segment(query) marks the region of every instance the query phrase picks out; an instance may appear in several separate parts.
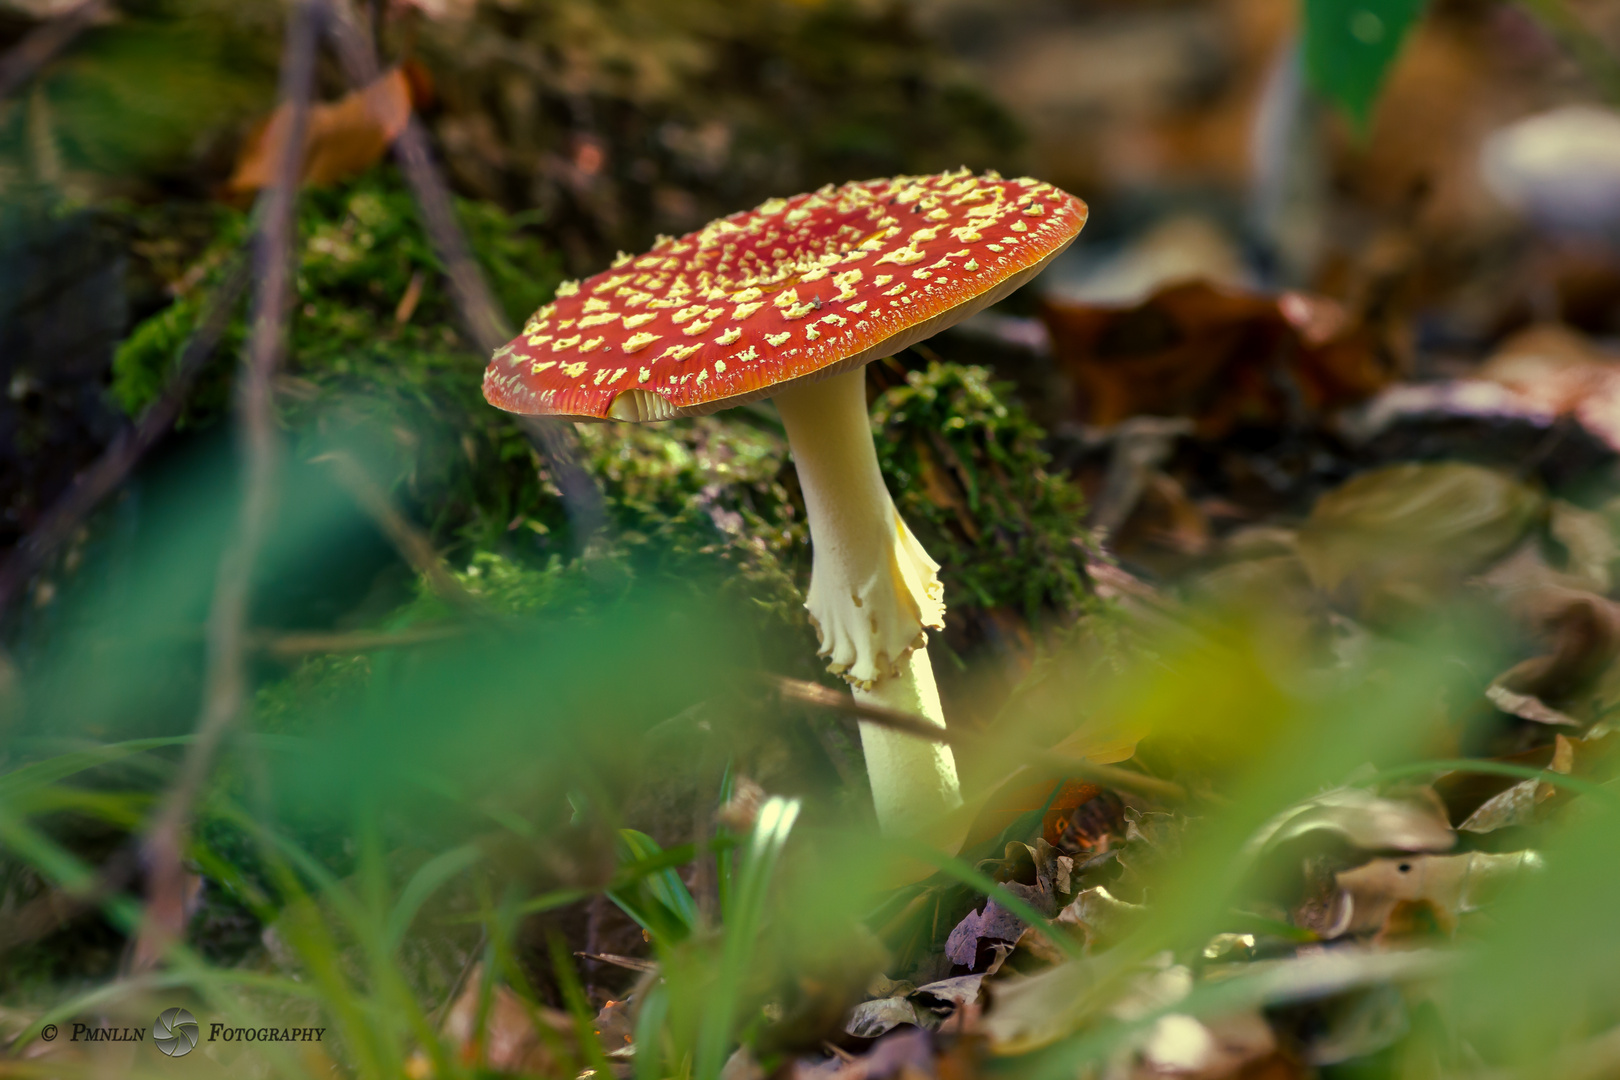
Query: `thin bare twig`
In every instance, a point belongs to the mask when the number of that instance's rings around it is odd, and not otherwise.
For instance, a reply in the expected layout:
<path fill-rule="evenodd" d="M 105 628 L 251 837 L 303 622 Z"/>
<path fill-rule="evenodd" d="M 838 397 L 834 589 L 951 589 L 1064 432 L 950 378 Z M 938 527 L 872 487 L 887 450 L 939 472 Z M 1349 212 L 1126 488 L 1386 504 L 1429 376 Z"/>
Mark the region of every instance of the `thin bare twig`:
<path fill-rule="evenodd" d="M 484 606 L 455 579 L 428 537 L 396 509 L 386 494 L 351 455 L 340 451 L 324 455 L 314 460 L 331 464 L 337 478 L 384 533 L 402 556 L 424 577 L 436 595 L 463 611 L 484 614 Z"/>
<path fill-rule="evenodd" d="M 923 719 L 901 711 L 858 701 L 838 691 L 809 682 L 766 673 L 764 680 L 783 700 L 855 716 L 859 720 L 967 751 L 992 751 L 1017 757 L 1035 768 L 1094 782 L 1105 787 L 1134 791 L 1168 801 L 1184 801 L 1188 794 L 1181 785 L 1122 768 L 1094 763 L 1053 750 L 1020 743 L 1002 736 L 992 737 L 939 727 Z"/>
<path fill-rule="evenodd" d="M 592 474 L 581 464 L 579 440 L 571 427 L 555 420 L 534 416 L 518 416 L 517 420 L 529 441 L 552 466 L 553 477 L 561 494 L 574 533 L 579 537 L 582 546 L 603 527 L 607 519 L 603 496 Z"/>
<path fill-rule="evenodd" d="M 185 884 L 182 857 L 192 806 L 226 732 L 240 713 L 246 697 L 247 622 L 253 569 L 266 535 L 274 506 L 279 464 L 278 443 L 273 412 L 273 380 L 286 346 L 286 318 L 293 295 L 292 266 L 298 181 L 303 166 L 300 153 L 290 150 L 279 159 L 274 183 L 262 193 L 259 204 L 258 284 L 247 352 L 237 389 L 244 489 L 235 538 L 220 561 L 208 629 L 208 669 L 196 737 L 143 845 L 148 871 L 148 905 L 135 947 L 133 965 L 137 973 L 151 968 L 184 930 Z M 303 147 L 309 111 L 320 28 L 327 15 L 325 0 L 296 0 L 287 23 L 279 98 L 289 111 L 287 147 Z"/>
<path fill-rule="evenodd" d="M 5 610 L 56 549 L 66 542 L 83 520 L 125 480 L 142 458 L 173 426 L 197 376 L 212 356 L 247 285 L 252 267 L 248 259 L 240 257 L 208 300 L 200 320 L 184 348 L 177 369 L 160 397 L 145 409 L 134 426 L 124 429 L 101 455 L 51 507 L 0 568 L 0 613 Z"/>
<path fill-rule="evenodd" d="M 394 632 L 323 633 L 319 632 L 253 635 L 250 639 L 250 647 L 280 658 L 289 659 L 301 656 L 332 653 L 349 654 L 435 643 L 464 635 L 470 627 L 463 623 L 433 623 Z"/>
<path fill-rule="evenodd" d="M 0 59 L 0 99 L 9 96 L 32 79 L 40 70 L 69 46 L 85 31 L 111 14 L 108 0 L 85 0 L 75 7 L 37 26 Z"/>
<path fill-rule="evenodd" d="M 394 155 L 413 194 L 429 239 L 444 267 L 451 296 L 470 340 L 487 355 L 508 342 L 515 334 L 489 286 L 456 217 L 450 191 L 433 158 L 427 132 L 414 114 L 393 144 Z M 551 463 L 573 530 L 585 542 L 606 520 L 602 495 L 592 475 L 580 465 L 579 440 L 570 425 L 547 418 L 523 417 L 519 419 L 526 436 Z M 372 41 L 357 22 L 348 0 L 336 0 L 338 10 L 328 27 L 348 81 L 358 89 L 376 80 L 379 66 Z"/>
<path fill-rule="evenodd" d="M 617 954 L 582 951 L 576 951 L 573 955 L 583 958 L 633 971 L 644 973 L 659 971 L 658 963 L 641 958 L 630 957 Z"/>

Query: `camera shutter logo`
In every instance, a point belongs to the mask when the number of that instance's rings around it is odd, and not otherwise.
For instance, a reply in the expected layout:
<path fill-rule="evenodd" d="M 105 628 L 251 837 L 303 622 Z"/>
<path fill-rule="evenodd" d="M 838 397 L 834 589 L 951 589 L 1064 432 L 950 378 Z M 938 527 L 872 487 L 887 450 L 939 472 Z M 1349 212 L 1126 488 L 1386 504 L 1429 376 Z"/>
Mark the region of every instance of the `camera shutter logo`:
<path fill-rule="evenodd" d="M 200 1031 L 196 1018 L 187 1010 L 176 1007 L 164 1011 L 156 1020 L 153 1027 L 153 1040 L 159 1050 L 167 1056 L 181 1057 L 191 1052 L 197 1044 Z"/>

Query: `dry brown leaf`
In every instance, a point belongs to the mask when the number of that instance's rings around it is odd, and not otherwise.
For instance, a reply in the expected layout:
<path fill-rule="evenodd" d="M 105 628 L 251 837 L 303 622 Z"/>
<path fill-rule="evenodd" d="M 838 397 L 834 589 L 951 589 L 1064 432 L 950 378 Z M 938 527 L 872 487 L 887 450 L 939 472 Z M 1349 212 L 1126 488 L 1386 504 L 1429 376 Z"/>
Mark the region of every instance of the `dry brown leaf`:
<path fill-rule="evenodd" d="M 1370 438 L 1402 419 L 1429 417 L 1515 420 L 1545 428 L 1561 417 L 1573 417 L 1592 437 L 1612 451 L 1620 451 L 1620 358 L 1601 349 L 1577 331 L 1559 324 L 1538 324 L 1506 339 L 1472 378 L 1390 387 L 1368 406 L 1363 415 L 1348 426 L 1356 438 Z"/>
<path fill-rule="evenodd" d="M 889 984 L 887 995 L 864 1002 L 855 1008 L 845 1029 L 848 1034 L 866 1038 L 877 1038 L 901 1024 L 910 1024 L 922 1028 L 935 1029 L 954 1015 L 976 1004 L 985 974 L 954 977 L 915 987 L 908 983 Z"/>
<path fill-rule="evenodd" d="M 1216 437 L 1242 424 L 1274 425 L 1296 418 L 1299 410 L 1320 411 L 1362 400 L 1386 385 L 1394 375 L 1394 360 L 1369 332 L 1355 325 L 1335 301 L 1293 293 L 1274 298 L 1195 280 L 1166 286 L 1138 305 L 1119 307 L 1048 299 L 1043 308 L 1057 363 L 1075 382 L 1082 398 L 1080 420 L 1107 427 L 1139 414 L 1193 417 L 1201 437 Z M 1282 387 L 1279 372 L 1286 373 L 1290 388 Z"/>
<path fill-rule="evenodd" d="M 1538 808 L 1557 793 L 1557 789 L 1539 779 L 1529 779 L 1515 784 L 1485 801 L 1458 827 L 1460 832 L 1487 833 L 1498 829 L 1532 824 L 1536 821 Z M 1575 758 L 1574 742 L 1559 734 L 1555 739 L 1554 753 L 1547 770 L 1568 776 L 1573 770 Z"/>
<path fill-rule="evenodd" d="M 1538 723 L 1580 727 L 1604 714 L 1611 700 L 1610 686 L 1620 654 L 1620 602 L 1551 582 L 1518 590 L 1507 597 L 1513 610 L 1551 645 L 1551 652 L 1519 662 L 1495 679 L 1486 695 L 1503 711 Z"/>
<path fill-rule="evenodd" d="M 1505 886 L 1542 863 L 1535 851 L 1504 854 L 1476 852 L 1456 855 L 1418 855 L 1401 858 L 1380 858 L 1336 876 L 1351 906 L 1347 932 L 1382 931 L 1394 916 L 1410 917 L 1418 905 L 1433 913 L 1442 933 L 1454 932 L 1459 916 L 1478 909 Z"/>
<path fill-rule="evenodd" d="M 485 1025 L 480 1035 L 477 1024 L 482 975 L 482 967 L 475 967 L 467 979 L 466 988 L 452 1005 L 444 1021 L 444 1033 L 464 1065 L 481 1066 L 500 1072 L 554 1076 L 563 1064 L 552 1047 L 573 1044 L 575 1036 L 572 1018 L 560 1011 L 543 1006 L 530 1006 L 505 984 L 493 986 Z M 550 1030 L 543 1036 L 535 1027 L 536 1020 Z"/>
<path fill-rule="evenodd" d="M 1037 839 L 1033 847 L 1013 841 L 1006 844 L 1004 856 L 994 874 L 1004 887 L 1045 916 L 1053 916 L 1072 891 L 1071 876 L 1074 860 L 1060 854 L 1045 839 Z M 991 897 L 981 911 L 970 911 L 951 932 L 946 943 L 946 955 L 953 963 L 975 969 L 988 962 L 988 951 L 998 942 L 1017 943 L 1028 924 Z"/>
<path fill-rule="evenodd" d="M 1620 743 L 1620 736 L 1604 733 L 1582 738 L 1555 736 L 1554 741 L 1519 753 L 1491 759 L 1497 762 L 1588 777 L 1602 777 L 1602 764 Z M 1435 780 L 1433 786 L 1446 805 L 1451 821 L 1465 822 L 1492 798 L 1522 782 L 1510 777 L 1467 771 L 1446 773 Z M 1548 795 L 1567 798 L 1569 793 L 1556 791 Z"/>
<path fill-rule="evenodd" d="M 1082 891 L 1058 913 L 1054 920 L 1057 924 L 1077 927 L 1083 932 L 1088 948 L 1099 949 L 1127 935 L 1140 921 L 1147 910 L 1144 905 L 1127 902 L 1114 897 L 1104 886 L 1096 886 Z"/>
<path fill-rule="evenodd" d="M 794 1080 L 865 1080 L 869 1077 L 902 1080 L 925 1080 L 935 1075 L 934 1044 L 928 1032 L 919 1028 L 895 1033 L 879 1041 L 865 1054 L 857 1056 L 840 1051 L 819 1064 L 802 1057 L 795 1060 L 785 1075 Z"/>
<path fill-rule="evenodd" d="M 412 84 L 403 69 L 394 68 L 363 89 L 349 93 L 336 102 L 316 104 L 310 109 L 304 143 L 303 183 L 325 186 L 364 172 L 381 159 L 409 121 L 412 109 Z M 278 170 L 291 122 L 290 109 L 284 105 L 278 109 L 248 143 L 226 187 L 233 194 L 251 193 L 271 184 Z"/>
<path fill-rule="evenodd" d="M 1528 328 L 1505 340 L 1479 370 L 1478 377 L 1504 386 L 1533 407 L 1559 414 L 1572 412 L 1605 382 L 1620 373 L 1620 367 L 1592 346 L 1584 336 L 1562 325 L 1546 324 Z"/>

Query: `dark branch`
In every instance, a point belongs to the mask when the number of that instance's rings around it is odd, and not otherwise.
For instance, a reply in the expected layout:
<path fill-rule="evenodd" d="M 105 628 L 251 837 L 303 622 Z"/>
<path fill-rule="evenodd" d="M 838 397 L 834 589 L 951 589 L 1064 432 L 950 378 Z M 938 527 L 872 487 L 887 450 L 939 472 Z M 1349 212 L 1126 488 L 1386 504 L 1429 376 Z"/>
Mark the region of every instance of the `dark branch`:
<path fill-rule="evenodd" d="M 326 16 L 325 0 L 298 0 L 288 20 L 279 98 L 289 111 L 289 122 L 273 182 L 259 200 L 258 284 L 247 351 L 237 391 L 244 488 L 235 538 L 220 561 L 208 630 L 208 668 L 196 737 L 187 753 L 179 776 L 147 836 L 144 851 L 148 866 L 148 906 L 135 948 L 134 970 L 148 970 L 184 931 L 185 885 L 182 857 L 192 806 L 225 735 L 241 711 L 246 697 L 247 624 L 252 572 L 272 519 L 279 468 L 279 448 L 273 412 L 273 380 L 286 348 L 287 316 L 294 294 L 293 259 L 296 207 L 320 27 Z"/>
<path fill-rule="evenodd" d="M 85 0 L 77 6 L 37 26 L 0 59 L 0 99 L 6 98 L 27 83 L 45 66 L 68 47 L 85 31 L 108 16 L 110 12 L 108 0 Z"/>
<path fill-rule="evenodd" d="M 484 606 L 454 578 L 427 536 L 395 508 L 386 494 L 351 455 L 343 452 L 333 452 L 315 460 L 331 464 L 338 479 L 383 532 L 401 555 L 428 583 L 433 592 L 448 603 L 468 613 L 485 614 Z"/>
<path fill-rule="evenodd" d="M 426 130 L 414 115 L 394 143 L 394 155 L 412 191 L 429 239 L 445 269 L 451 295 L 469 339 L 486 355 L 510 341 L 514 332 L 489 286 L 456 217 L 450 191 L 433 158 Z M 532 443 L 550 462 L 574 531 L 582 546 L 605 521 L 602 495 L 590 473 L 581 466 L 578 439 L 571 426 L 556 420 L 525 416 L 521 426 Z M 371 40 L 359 26 L 346 0 L 338 0 L 338 15 L 329 21 L 329 29 L 348 81 L 356 88 L 367 86 L 379 76 L 379 65 Z"/>
<path fill-rule="evenodd" d="M 168 433 L 178 416 L 196 378 L 214 353 L 250 277 L 250 260 L 238 258 L 218 288 L 211 294 L 198 325 L 185 346 L 176 371 L 159 399 L 147 407 L 133 427 L 124 429 L 67 493 L 59 498 L 0 568 L 0 612 L 4 611 L 56 550 L 70 537 L 85 518 L 124 481 L 147 452 Z"/>

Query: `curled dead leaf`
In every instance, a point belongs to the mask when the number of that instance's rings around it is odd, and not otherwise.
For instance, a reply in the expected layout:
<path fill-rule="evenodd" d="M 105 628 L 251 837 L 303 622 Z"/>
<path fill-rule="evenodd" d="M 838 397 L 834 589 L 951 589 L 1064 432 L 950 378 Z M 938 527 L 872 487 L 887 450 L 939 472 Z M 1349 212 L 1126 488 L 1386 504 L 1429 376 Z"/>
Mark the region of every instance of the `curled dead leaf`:
<path fill-rule="evenodd" d="M 1086 945 L 1093 950 L 1104 948 L 1125 936 L 1140 923 L 1147 910 L 1145 905 L 1131 903 L 1114 897 L 1103 885 L 1081 891 L 1053 920 L 1060 925 L 1076 927 L 1084 934 Z"/>
<path fill-rule="evenodd" d="M 1496 677 L 1486 695 L 1500 710 L 1537 723 L 1579 728 L 1606 714 L 1616 697 L 1617 660 L 1620 656 L 1620 604 L 1602 596 L 1566 586 L 1561 575 L 1533 572 L 1519 577 L 1517 585 L 1501 590 L 1508 607 L 1550 646 L 1549 652 L 1523 660 Z M 1500 588 L 1508 575 L 1494 572 L 1483 580 Z"/>
<path fill-rule="evenodd" d="M 1255 853 L 1270 850 L 1314 832 L 1330 832 L 1362 851 L 1388 851 L 1431 852 L 1449 850 L 1457 840 L 1448 822 L 1443 804 L 1433 792 L 1425 788 L 1402 798 L 1380 796 L 1361 788 L 1345 787 L 1329 791 L 1286 810 L 1267 823 L 1249 841 L 1248 849 Z"/>
<path fill-rule="evenodd" d="M 953 1016 L 978 1002 L 984 974 L 974 974 L 944 979 L 915 988 L 906 983 L 896 984 L 888 996 L 873 999 L 856 1006 L 845 1029 L 848 1034 L 866 1038 L 877 1038 L 903 1023 L 935 1030 Z"/>

